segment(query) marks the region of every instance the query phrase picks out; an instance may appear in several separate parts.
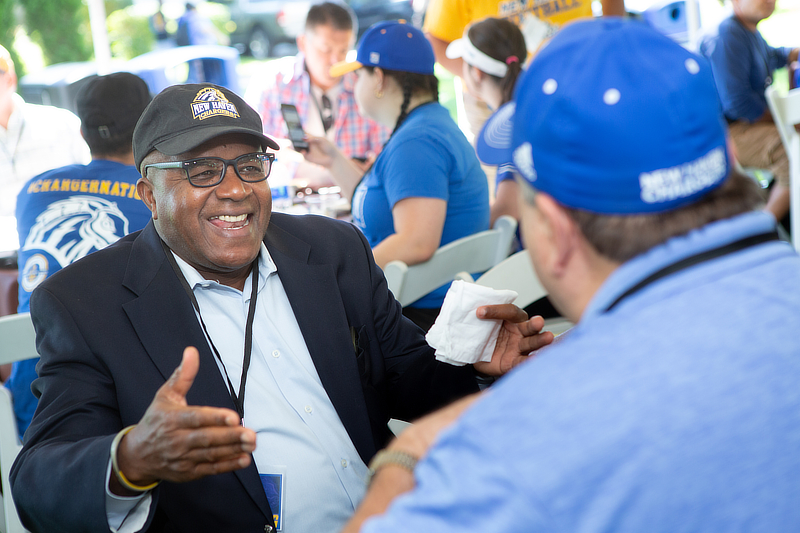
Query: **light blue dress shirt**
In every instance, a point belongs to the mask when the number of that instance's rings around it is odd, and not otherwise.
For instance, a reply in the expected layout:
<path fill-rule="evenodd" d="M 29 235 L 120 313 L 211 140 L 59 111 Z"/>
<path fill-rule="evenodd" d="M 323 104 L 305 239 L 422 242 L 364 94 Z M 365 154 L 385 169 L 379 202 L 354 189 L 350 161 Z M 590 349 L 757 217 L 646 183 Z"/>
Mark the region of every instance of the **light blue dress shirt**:
<path fill-rule="evenodd" d="M 244 425 L 257 432 L 257 445 L 253 455 L 259 474 L 284 474 L 283 517 L 283 532 L 339 532 L 364 495 L 367 469 L 340 420 L 321 383 L 275 266 L 263 243 L 259 259 L 259 276 L 252 351 L 244 402 Z M 186 262 L 174 256 L 196 298 L 207 330 L 222 359 L 217 361 L 221 379 L 227 389 L 226 372 L 235 391 L 239 393 L 243 359 L 245 322 L 250 301 L 252 276 L 248 277 L 243 292 L 204 278 Z M 137 512 L 147 512 L 149 505 L 139 505 Z M 129 516 L 125 522 L 138 522 Z"/>

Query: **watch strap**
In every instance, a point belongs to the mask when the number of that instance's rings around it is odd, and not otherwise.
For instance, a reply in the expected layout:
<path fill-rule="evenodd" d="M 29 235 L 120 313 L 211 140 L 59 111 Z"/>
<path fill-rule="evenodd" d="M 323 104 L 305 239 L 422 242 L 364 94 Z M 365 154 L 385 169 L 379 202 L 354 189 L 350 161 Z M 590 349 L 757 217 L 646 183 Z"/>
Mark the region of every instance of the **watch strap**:
<path fill-rule="evenodd" d="M 397 450 L 392 450 L 384 449 L 377 453 L 370 462 L 369 469 L 368 485 L 376 473 L 382 468 L 389 465 L 397 466 L 402 468 L 413 474 L 415 468 L 419 458 L 409 453 Z"/>

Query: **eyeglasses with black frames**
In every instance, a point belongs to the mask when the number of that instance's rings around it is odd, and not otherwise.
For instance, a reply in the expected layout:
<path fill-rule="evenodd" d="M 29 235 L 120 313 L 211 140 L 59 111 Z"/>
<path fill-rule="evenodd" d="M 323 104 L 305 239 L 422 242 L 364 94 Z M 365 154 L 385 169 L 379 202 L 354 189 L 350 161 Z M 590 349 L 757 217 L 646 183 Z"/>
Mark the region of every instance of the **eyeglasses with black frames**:
<path fill-rule="evenodd" d="M 233 167 L 237 176 L 244 182 L 253 183 L 263 181 L 269 176 L 272 165 L 276 160 L 275 153 L 248 153 L 231 160 L 217 157 L 207 157 L 181 161 L 156 163 L 145 165 L 144 169 L 145 177 L 149 168 L 164 169 L 183 169 L 190 184 L 196 187 L 210 187 L 215 186 L 222 182 L 229 164 Z"/>

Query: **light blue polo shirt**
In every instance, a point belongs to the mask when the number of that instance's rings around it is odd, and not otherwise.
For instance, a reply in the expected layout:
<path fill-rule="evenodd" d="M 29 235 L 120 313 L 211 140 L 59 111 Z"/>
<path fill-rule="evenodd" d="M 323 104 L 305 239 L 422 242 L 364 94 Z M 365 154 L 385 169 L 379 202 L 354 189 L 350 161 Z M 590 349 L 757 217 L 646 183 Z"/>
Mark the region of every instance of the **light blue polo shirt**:
<path fill-rule="evenodd" d="M 362 533 L 490 531 L 494 533 L 575 532 L 718 533 L 724 531 L 800 531 L 800 260 L 789 244 L 773 241 L 703 263 L 663 278 L 625 299 L 608 313 L 602 312 L 627 289 L 663 267 L 693 254 L 774 229 L 774 219 L 765 213 L 751 213 L 709 225 L 657 247 L 617 268 L 594 296 L 578 325 L 564 340 L 548 348 L 501 380 L 441 438 L 415 471 L 417 489 L 395 501 L 385 516 L 369 520 Z"/>

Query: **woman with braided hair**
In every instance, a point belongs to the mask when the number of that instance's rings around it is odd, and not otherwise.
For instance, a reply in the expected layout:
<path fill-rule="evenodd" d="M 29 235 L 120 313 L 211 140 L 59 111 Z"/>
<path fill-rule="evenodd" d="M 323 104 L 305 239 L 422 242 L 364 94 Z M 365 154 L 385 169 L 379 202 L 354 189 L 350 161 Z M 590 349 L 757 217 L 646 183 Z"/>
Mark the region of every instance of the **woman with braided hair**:
<path fill-rule="evenodd" d="M 357 69 L 355 96 L 361 113 L 394 128 L 392 135 L 370 169 L 364 174 L 330 142 L 322 138 L 310 138 L 306 159 L 329 168 L 345 194 L 351 198 L 353 221 L 363 232 L 372 247 L 376 263 L 382 267 L 392 260 L 401 260 L 411 265 L 427 261 L 441 245 L 489 228 L 488 184 L 474 150 L 444 107 L 438 103 L 438 80 L 433 74 L 435 60 L 431 46 L 420 30 L 397 20 L 375 24 L 363 35 L 355 60 L 334 65 L 331 70 L 333 76 Z M 449 285 L 445 285 L 403 309 L 404 314 L 426 330 L 433 324 Z"/>

